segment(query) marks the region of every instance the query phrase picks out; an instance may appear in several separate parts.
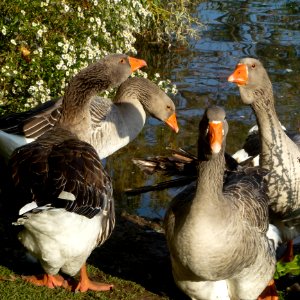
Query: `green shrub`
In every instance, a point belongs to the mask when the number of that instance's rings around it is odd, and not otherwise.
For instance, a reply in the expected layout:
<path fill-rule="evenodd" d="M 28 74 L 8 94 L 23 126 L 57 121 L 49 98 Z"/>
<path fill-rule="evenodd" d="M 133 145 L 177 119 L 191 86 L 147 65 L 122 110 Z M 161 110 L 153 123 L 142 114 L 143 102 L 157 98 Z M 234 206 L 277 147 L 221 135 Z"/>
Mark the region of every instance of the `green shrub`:
<path fill-rule="evenodd" d="M 98 59 L 109 53 L 136 53 L 135 45 L 136 37 L 147 35 L 152 41 L 170 43 L 175 40 L 184 41 L 186 33 L 191 34 L 191 24 L 192 20 L 181 1 L 173 0 L 167 3 L 165 9 L 163 0 L 150 1 L 146 0 L 36 0 L 27 1 L 21 0 L 5 0 L 0 2 L 0 64 L 1 68 L 0 85 L 0 114 L 12 111 L 22 111 L 33 107 L 50 99 L 61 95 L 69 78 L 75 74 L 89 63 Z M 170 89 L 169 82 L 160 81 L 160 85 Z"/>

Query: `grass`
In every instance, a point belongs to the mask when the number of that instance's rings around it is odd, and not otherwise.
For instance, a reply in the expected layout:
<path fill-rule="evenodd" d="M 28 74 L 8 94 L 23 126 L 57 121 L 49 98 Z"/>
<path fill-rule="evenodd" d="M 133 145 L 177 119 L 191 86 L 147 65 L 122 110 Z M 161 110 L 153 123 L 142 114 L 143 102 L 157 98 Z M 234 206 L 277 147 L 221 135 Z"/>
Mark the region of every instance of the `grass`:
<path fill-rule="evenodd" d="M 73 293 L 59 288 L 51 289 L 44 287 L 35 286 L 21 279 L 20 275 L 17 275 L 9 269 L 3 266 L 0 266 L 0 294 L 2 300 L 16 300 L 14 299 L 22 300 L 28 299 L 32 300 L 49 299 L 63 300 L 70 299 L 82 299 L 117 300 L 128 300 L 147 299 L 151 300 L 158 299 L 169 299 L 164 297 L 160 297 L 148 291 L 140 285 L 128 280 L 124 280 L 117 277 L 114 277 L 104 273 L 97 268 L 90 265 L 88 265 L 88 270 L 90 278 L 96 279 L 100 281 L 107 282 L 114 284 L 114 289 L 109 292 L 96 292 L 90 291 L 83 293 Z"/>

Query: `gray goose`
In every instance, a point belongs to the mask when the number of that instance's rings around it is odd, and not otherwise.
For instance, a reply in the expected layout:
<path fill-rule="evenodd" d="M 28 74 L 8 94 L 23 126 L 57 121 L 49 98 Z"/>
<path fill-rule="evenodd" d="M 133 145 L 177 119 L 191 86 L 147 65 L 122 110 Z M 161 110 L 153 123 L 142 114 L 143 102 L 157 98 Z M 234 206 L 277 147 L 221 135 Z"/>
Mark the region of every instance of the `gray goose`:
<path fill-rule="evenodd" d="M 177 285 L 193 300 L 240 299 L 256 299 L 272 279 L 275 269 L 275 250 L 272 242 L 267 238 L 266 233 L 268 226 L 268 198 L 266 194 L 266 186 L 263 178 L 267 171 L 259 168 L 251 168 L 228 175 L 223 185 L 225 162 L 224 154 L 226 136 L 228 129 L 224 110 L 219 107 L 214 106 L 207 109 L 199 125 L 198 153 L 199 167 L 197 183 L 193 183 L 175 197 L 171 202 L 166 214 L 164 223 L 167 241 L 171 258 L 173 276 Z"/>
<path fill-rule="evenodd" d="M 257 125 L 252 126 L 249 131 L 245 141 L 244 144 L 241 149 L 235 152 L 232 156 L 237 162 L 243 165 L 246 165 L 259 166 L 259 155 L 261 150 L 259 133 Z M 288 130 L 282 125 L 281 126 L 284 131 L 291 140 L 299 147 L 300 147 L 300 133 L 296 131 L 292 131 Z"/>
<path fill-rule="evenodd" d="M 43 285 L 51 288 L 59 286 L 84 292 L 89 289 L 99 291 L 111 289 L 112 285 L 90 281 L 86 269 L 86 260 L 95 247 L 102 244 L 110 235 L 114 227 L 115 221 L 114 203 L 111 179 L 102 167 L 100 159 L 94 148 L 89 144 L 83 141 L 91 131 L 90 104 L 91 98 L 99 92 L 118 85 L 128 77 L 134 69 L 128 56 L 120 54 L 114 54 L 106 57 L 82 70 L 74 77 L 70 81 L 62 102 L 61 116 L 52 129 L 48 131 L 33 142 L 16 149 L 13 153 L 9 163 L 12 185 L 12 203 L 18 211 L 19 217 L 13 224 L 23 227 L 18 236 L 27 250 L 38 259 L 45 272 L 42 278 L 35 276 L 24 276 L 25 279 L 37 285 Z M 80 281 L 74 285 L 67 282 L 59 274 L 59 270 L 74 277 L 80 270 Z"/>
<path fill-rule="evenodd" d="M 271 220 L 279 229 L 282 235 L 282 240 L 291 240 L 300 233 L 299 215 L 300 211 L 300 145 L 291 140 L 287 135 L 281 126 L 276 113 L 272 88 L 272 84 L 266 71 L 262 64 L 259 60 L 252 58 L 243 58 L 237 65 L 233 74 L 229 76 L 228 81 L 238 85 L 243 103 L 250 105 L 255 114 L 260 134 L 260 141 L 261 147 L 259 163 L 260 166 L 271 171 L 267 176 L 268 188 L 268 193 L 270 200 Z"/>
<path fill-rule="evenodd" d="M 90 108 L 92 134 L 87 136 L 90 138 L 84 140 L 92 145 L 96 150 L 101 159 L 110 155 L 126 145 L 136 137 L 142 129 L 145 123 L 146 117 L 146 112 L 155 118 L 164 122 L 170 126 L 176 132 L 178 132 L 178 128 L 175 111 L 175 106 L 173 102 L 159 87 L 149 80 L 144 78 L 133 77 L 126 80 L 120 86 L 113 101 L 102 97 L 93 97 Z M 62 99 L 46 103 L 37 108 L 27 112 L 8 115 L 0 119 L 0 155 L 7 161 L 15 148 L 32 141 L 53 127 L 60 116 Z"/>

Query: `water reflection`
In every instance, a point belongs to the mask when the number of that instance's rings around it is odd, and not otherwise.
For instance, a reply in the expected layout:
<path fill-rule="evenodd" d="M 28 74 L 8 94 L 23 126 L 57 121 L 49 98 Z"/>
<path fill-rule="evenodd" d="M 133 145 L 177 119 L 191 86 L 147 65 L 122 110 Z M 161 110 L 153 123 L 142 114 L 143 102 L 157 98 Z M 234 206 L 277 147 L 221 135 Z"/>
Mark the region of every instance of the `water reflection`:
<path fill-rule="evenodd" d="M 191 41 L 191 47 L 187 49 L 176 49 L 170 52 L 158 49 L 145 50 L 140 56 L 146 57 L 149 67 L 149 73 L 155 73 L 158 69 L 164 78 L 170 78 L 177 85 L 180 92 L 175 99 L 179 124 L 181 129 L 177 135 L 155 120 L 149 119 L 143 131 L 135 141 L 117 153 L 107 160 L 107 165 L 114 179 L 117 205 L 125 207 L 130 212 L 153 217 L 162 217 L 166 206 L 177 191 L 176 189 L 150 193 L 135 197 L 126 198 L 122 192 L 124 188 L 159 182 L 165 178 L 160 176 L 147 176 L 141 173 L 131 162 L 131 157 L 143 157 L 167 153 L 166 147 L 184 147 L 194 151 L 197 138 L 198 123 L 204 108 L 210 103 L 223 106 L 226 110 L 230 128 L 227 143 L 227 150 L 232 153 L 241 146 L 249 128 L 255 123 L 255 118 L 250 108 L 241 103 L 238 88 L 234 85 L 227 82 L 227 78 L 241 57 L 249 56 L 258 57 L 264 64 L 273 83 L 276 100 L 276 108 L 280 120 L 288 129 L 296 129 L 300 124 L 298 87 L 300 68 L 300 27 L 299 20 L 300 6 L 298 1 L 239 1 L 211 1 L 199 3 L 194 13 L 205 26 L 197 28 L 202 39 L 195 41 Z"/>

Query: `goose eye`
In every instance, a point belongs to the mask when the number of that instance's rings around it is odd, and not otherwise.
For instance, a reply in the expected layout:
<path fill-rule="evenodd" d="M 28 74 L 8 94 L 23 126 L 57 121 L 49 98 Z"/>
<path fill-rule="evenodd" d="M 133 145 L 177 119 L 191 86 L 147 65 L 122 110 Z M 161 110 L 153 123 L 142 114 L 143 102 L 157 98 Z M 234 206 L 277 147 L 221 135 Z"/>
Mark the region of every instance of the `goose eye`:
<path fill-rule="evenodd" d="M 122 58 L 120 61 L 121 64 L 125 63 L 125 59 Z"/>
<path fill-rule="evenodd" d="M 169 105 L 167 105 L 167 109 L 169 109 L 170 111 L 171 107 L 170 105 Z"/>
<path fill-rule="evenodd" d="M 254 64 L 252 64 L 251 67 L 253 69 L 257 66 Z"/>

